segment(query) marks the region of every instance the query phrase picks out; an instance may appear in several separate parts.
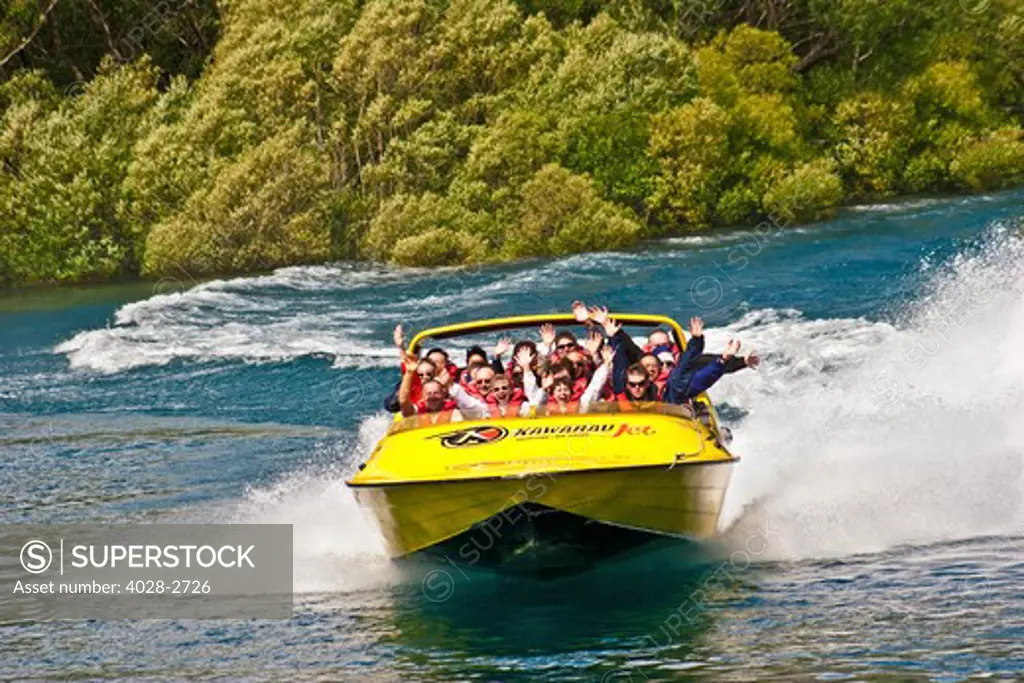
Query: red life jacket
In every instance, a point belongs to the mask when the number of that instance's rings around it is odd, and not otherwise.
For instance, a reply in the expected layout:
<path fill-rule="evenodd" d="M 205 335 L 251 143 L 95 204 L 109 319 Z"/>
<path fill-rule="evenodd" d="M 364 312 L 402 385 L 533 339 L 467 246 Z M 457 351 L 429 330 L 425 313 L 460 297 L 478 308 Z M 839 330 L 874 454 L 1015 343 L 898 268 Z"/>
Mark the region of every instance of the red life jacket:
<path fill-rule="evenodd" d="M 671 371 L 667 369 L 663 368 L 659 375 L 654 382 L 659 397 L 663 396 Z"/>
<path fill-rule="evenodd" d="M 423 384 L 421 379 L 417 373 L 413 378 L 410 388 L 410 401 L 414 404 L 418 403 L 421 399 L 422 395 Z"/>
<path fill-rule="evenodd" d="M 632 401 L 628 393 L 624 392 L 622 393 L 614 394 L 614 398 L 618 405 L 619 410 L 622 412 L 629 412 L 633 411 Z"/>
<path fill-rule="evenodd" d="M 572 390 L 571 399 L 574 402 L 579 400 L 589 385 L 589 380 L 586 376 L 575 379 Z"/>
<path fill-rule="evenodd" d="M 619 403 L 620 409 L 627 410 L 634 410 L 632 403 L 649 403 L 661 401 L 661 395 L 656 390 L 654 398 L 648 399 L 633 399 L 627 390 L 623 392 L 615 395 L 615 400 Z"/>
<path fill-rule="evenodd" d="M 521 404 L 525 399 L 525 394 L 523 390 L 517 387 L 513 387 L 510 394 L 508 402 L 510 404 L 514 402 Z M 487 396 L 486 400 L 489 405 L 497 405 L 497 399 L 493 393 Z"/>
<path fill-rule="evenodd" d="M 428 414 L 454 410 L 458 407 L 457 403 L 453 400 L 449 398 L 444 403 L 441 409 L 434 411 L 430 411 L 427 407 L 424 400 L 421 399 L 414 402 L 414 407 L 418 415 L 419 414 Z"/>

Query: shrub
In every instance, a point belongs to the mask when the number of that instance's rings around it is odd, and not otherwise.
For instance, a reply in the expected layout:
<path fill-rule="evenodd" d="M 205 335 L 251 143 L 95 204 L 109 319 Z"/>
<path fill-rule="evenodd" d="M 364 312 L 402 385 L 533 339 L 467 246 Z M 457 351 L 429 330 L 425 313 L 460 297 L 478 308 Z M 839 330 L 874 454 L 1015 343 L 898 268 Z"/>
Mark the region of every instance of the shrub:
<path fill-rule="evenodd" d="M 950 166 L 950 170 L 954 179 L 963 186 L 972 190 L 992 190 L 1002 188 L 1024 181 L 1024 130 L 1008 127 L 996 131 L 986 138 L 967 145 L 956 154 Z"/>
<path fill-rule="evenodd" d="M 391 260 L 399 265 L 437 267 L 471 263 L 483 261 L 488 251 L 486 245 L 480 237 L 447 228 L 434 228 L 422 233 L 400 239 L 395 245 L 391 254 Z"/>
<path fill-rule="evenodd" d="M 731 119 L 727 112 L 708 98 L 701 97 L 683 106 L 657 115 L 653 118 L 650 154 L 659 162 L 660 172 L 655 181 L 655 188 L 648 202 L 660 221 L 670 225 L 681 223 L 696 227 L 705 227 L 710 224 L 711 211 L 717 201 L 724 171 L 728 162 Z"/>
<path fill-rule="evenodd" d="M 914 102 L 919 120 L 926 121 L 933 119 L 957 119 L 979 123 L 992 116 L 983 100 L 981 90 L 976 76 L 968 64 L 961 62 L 939 62 L 932 65 L 921 75 L 908 80 L 904 90 Z"/>
<path fill-rule="evenodd" d="M 819 159 L 802 165 L 773 185 L 765 195 L 763 201 L 765 210 L 771 215 L 788 222 L 806 222 L 816 220 L 828 215 L 830 211 L 842 201 L 843 195 L 842 183 L 831 160 Z"/>
<path fill-rule="evenodd" d="M 602 251 L 622 248 L 634 244 L 639 237 L 641 228 L 629 211 L 604 200 L 599 196 L 588 177 L 574 174 L 555 163 L 543 166 L 522 189 L 522 206 L 518 223 L 506 238 L 506 254 L 513 256 L 556 256 L 587 251 Z"/>
<path fill-rule="evenodd" d="M 761 206 L 761 198 L 748 183 L 738 183 L 721 194 L 715 208 L 715 215 L 718 222 L 725 225 L 735 225 L 752 221 L 759 213 Z"/>
<path fill-rule="evenodd" d="M 896 190 L 906 162 L 911 124 L 911 113 L 903 102 L 876 92 L 868 92 L 843 100 L 836 108 L 834 119 L 836 140 L 835 153 L 842 174 L 849 181 L 853 195 L 862 197 L 892 194 Z"/>
<path fill-rule="evenodd" d="M 42 282 L 64 282 L 107 279 L 133 270 L 136 258 L 126 225 L 118 217 L 116 209 L 123 199 L 122 186 L 129 165 L 133 143 L 144 130 L 145 113 L 156 99 L 156 73 L 146 59 L 132 66 L 117 68 L 110 60 L 77 98 L 64 100 L 56 109 L 48 108 L 44 87 L 42 100 L 16 98 L 0 120 L 0 189 L 0 213 L 4 222 L 0 247 L 0 272 L 7 283 Z"/>
<path fill-rule="evenodd" d="M 778 32 L 761 30 L 746 24 L 740 24 L 724 39 L 723 52 L 735 68 L 738 81 L 747 91 L 761 93 L 774 93 L 787 91 L 793 89 L 797 82 L 792 70 L 797 61 L 796 55 L 791 51 L 789 43 Z"/>
<path fill-rule="evenodd" d="M 397 245 L 407 239 L 433 232 L 449 244 L 469 245 L 468 241 L 461 237 L 457 241 L 454 236 L 471 235 L 478 238 L 480 245 L 493 231 L 487 216 L 469 210 L 450 198 L 428 192 L 420 195 L 398 194 L 385 201 L 371 221 L 363 246 L 365 255 L 378 260 L 391 260 L 395 255 Z M 406 242 L 400 257 L 407 261 L 415 254 L 429 255 L 429 245 L 418 241 Z M 483 258 L 484 253 L 478 254 L 475 249 L 466 249 L 465 253 Z M 443 234 L 437 230 L 447 230 Z"/>
<path fill-rule="evenodd" d="M 902 183 L 903 187 L 912 192 L 933 192 L 942 190 L 947 183 L 949 175 L 949 159 L 944 155 L 931 150 L 927 150 L 909 160 L 903 174 Z"/>

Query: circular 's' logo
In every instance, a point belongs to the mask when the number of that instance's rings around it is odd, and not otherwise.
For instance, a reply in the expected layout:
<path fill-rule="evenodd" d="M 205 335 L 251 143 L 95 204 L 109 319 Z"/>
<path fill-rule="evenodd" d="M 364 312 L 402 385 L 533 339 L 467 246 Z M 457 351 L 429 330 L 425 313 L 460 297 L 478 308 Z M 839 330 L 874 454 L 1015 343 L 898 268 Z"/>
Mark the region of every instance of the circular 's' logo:
<path fill-rule="evenodd" d="M 446 448 L 460 448 L 495 443 L 505 438 L 509 432 L 506 428 L 498 426 L 489 426 L 485 425 L 458 430 L 436 436 L 441 440 L 442 446 Z"/>
<path fill-rule="evenodd" d="M 24 569 L 30 573 L 35 574 L 39 574 L 45 572 L 50 566 L 52 562 L 52 552 L 49 547 L 45 542 L 37 540 L 31 540 L 22 547 L 20 555 L 20 560 Z"/>

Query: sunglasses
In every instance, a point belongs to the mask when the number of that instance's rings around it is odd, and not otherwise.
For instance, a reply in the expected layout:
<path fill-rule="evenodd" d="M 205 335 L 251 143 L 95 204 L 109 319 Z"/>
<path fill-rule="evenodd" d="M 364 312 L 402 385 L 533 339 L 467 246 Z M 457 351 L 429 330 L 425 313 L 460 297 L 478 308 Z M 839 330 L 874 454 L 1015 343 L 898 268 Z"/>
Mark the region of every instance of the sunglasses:
<path fill-rule="evenodd" d="M 428 379 L 432 379 L 434 376 L 434 372 L 425 371 L 423 372 L 417 372 L 417 375 L 421 378 Z"/>
<path fill-rule="evenodd" d="M 648 384 L 649 381 L 645 380 L 640 382 L 627 381 L 627 386 L 634 388 L 645 388 Z"/>
<path fill-rule="evenodd" d="M 562 350 L 560 349 L 576 348 L 577 344 L 575 342 L 567 341 L 556 345 L 556 349 Z"/>
<path fill-rule="evenodd" d="M 492 391 L 496 393 L 499 392 L 507 391 L 511 388 L 506 384 L 499 385 L 492 385 Z"/>

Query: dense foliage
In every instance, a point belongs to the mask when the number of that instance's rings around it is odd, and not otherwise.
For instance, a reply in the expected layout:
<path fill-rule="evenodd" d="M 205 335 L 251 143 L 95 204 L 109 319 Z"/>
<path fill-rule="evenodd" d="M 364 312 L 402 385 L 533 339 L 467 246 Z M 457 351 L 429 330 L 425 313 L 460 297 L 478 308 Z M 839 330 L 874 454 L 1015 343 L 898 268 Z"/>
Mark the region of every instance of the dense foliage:
<path fill-rule="evenodd" d="M 340 258 L 369 258 L 409 265 L 438 265 L 626 247 L 643 239 L 770 219 L 780 224 L 819 219 L 841 203 L 909 193 L 991 190 L 1024 181 L 1024 0 L 727 0 L 221 0 L 159 0 L 156 4 L 103 0 L 10 0 L 0 16 L 0 283 L 67 282 L 185 270 L 193 275 L 247 271 Z"/>

